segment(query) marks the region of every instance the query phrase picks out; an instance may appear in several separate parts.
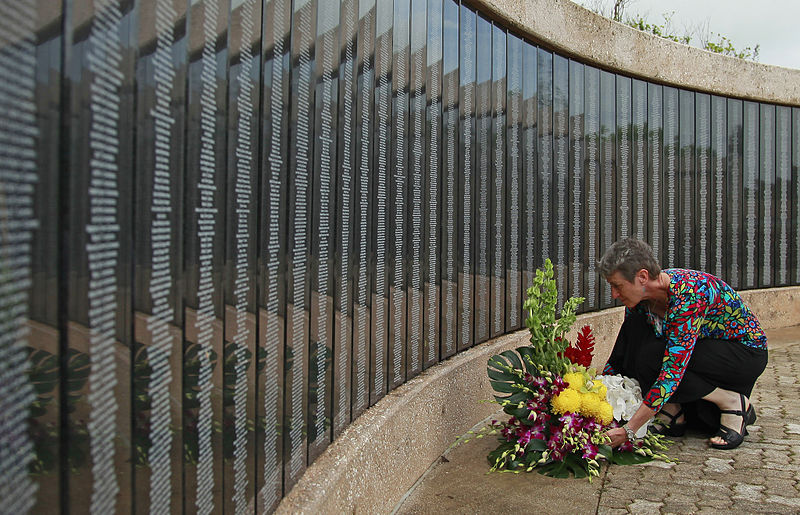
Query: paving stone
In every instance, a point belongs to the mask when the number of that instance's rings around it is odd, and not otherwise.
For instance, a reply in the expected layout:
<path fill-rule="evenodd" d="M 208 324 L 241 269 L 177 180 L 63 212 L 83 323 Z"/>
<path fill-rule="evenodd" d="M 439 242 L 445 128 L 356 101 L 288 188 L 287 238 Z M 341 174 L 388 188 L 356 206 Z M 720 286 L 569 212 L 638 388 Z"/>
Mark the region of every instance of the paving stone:
<path fill-rule="evenodd" d="M 762 494 L 765 488 L 763 485 L 759 485 L 738 483 L 739 484 L 734 485 L 734 498 L 739 498 L 752 501 L 757 502 L 762 498 Z"/>
<path fill-rule="evenodd" d="M 627 508 L 610 508 L 602 506 L 598 508 L 597 515 L 628 515 L 628 511 Z"/>
<path fill-rule="evenodd" d="M 645 500 L 637 500 L 630 504 L 629 508 L 630 512 L 635 514 L 642 515 L 660 515 L 663 504 L 662 502 L 652 502 Z"/>

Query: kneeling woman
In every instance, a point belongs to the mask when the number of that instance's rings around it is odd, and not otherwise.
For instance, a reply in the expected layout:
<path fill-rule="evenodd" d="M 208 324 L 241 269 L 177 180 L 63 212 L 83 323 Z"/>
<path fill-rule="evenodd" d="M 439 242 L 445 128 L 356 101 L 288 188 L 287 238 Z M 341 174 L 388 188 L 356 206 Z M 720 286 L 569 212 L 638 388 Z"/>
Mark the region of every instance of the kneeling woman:
<path fill-rule="evenodd" d="M 714 448 L 731 449 L 740 445 L 747 433 L 746 426 L 755 422 L 756 413 L 749 399 L 755 382 L 767 365 L 767 339 L 756 317 L 732 288 L 720 279 L 704 272 L 682 269 L 661 269 L 647 243 L 634 239 L 624 239 L 612 245 L 599 262 L 599 270 L 610 284 L 613 297 L 626 305 L 625 318 L 604 373 L 619 373 L 639 380 L 644 398 L 641 406 L 624 427 L 607 431 L 613 447 L 621 444 L 657 413 L 662 425 L 657 431 L 672 436 L 682 436 L 686 428 L 685 406 L 701 399 L 716 405 L 720 411 L 719 430 L 708 442 Z"/>

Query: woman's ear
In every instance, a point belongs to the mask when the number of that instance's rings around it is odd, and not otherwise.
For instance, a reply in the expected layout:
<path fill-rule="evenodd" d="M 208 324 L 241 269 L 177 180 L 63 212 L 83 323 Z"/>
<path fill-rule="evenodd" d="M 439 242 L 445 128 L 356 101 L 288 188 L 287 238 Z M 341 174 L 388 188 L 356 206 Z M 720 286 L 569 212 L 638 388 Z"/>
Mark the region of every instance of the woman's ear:
<path fill-rule="evenodd" d="M 641 269 L 637 272 L 636 277 L 640 283 L 640 285 L 644 286 L 648 281 L 650 279 L 650 275 L 647 269 Z"/>

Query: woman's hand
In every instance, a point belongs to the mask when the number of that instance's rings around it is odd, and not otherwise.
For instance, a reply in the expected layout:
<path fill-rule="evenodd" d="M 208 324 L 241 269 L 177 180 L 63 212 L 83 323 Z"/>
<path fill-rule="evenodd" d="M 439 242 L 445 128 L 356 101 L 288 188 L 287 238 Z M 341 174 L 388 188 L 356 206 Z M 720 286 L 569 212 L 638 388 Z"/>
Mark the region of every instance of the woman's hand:
<path fill-rule="evenodd" d="M 606 434 L 610 439 L 610 444 L 612 448 L 615 448 L 627 441 L 627 435 L 625 430 L 621 427 L 616 427 L 618 428 L 613 428 L 607 431 Z"/>

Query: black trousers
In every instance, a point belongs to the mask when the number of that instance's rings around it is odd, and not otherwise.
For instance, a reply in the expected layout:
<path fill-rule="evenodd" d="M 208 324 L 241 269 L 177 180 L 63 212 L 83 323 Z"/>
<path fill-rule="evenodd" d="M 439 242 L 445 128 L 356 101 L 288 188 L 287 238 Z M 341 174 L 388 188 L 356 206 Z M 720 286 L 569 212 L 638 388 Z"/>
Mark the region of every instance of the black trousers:
<path fill-rule="evenodd" d="M 713 404 L 705 402 L 696 403 L 718 387 L 750 396 L 757 379 L 765 369 L 768 358 L 768 351 L 748 347 L 735 341 L 704 338 L 697 341 L 682 379 L 669 401 L 692 406 L 684 406 L 688 416 L 696 412 L 703 424 L 710 427 L 718 424 L 719 412 Z M 658 338 L 642 314 L 635 313 L 628 316 L 620 329 L 614 348 L 608 361 L 617 373 L 638 379 L 643 395 L 648 392 L 657 378 L 662 366 L 666 342 L 664 338 Z"/>

